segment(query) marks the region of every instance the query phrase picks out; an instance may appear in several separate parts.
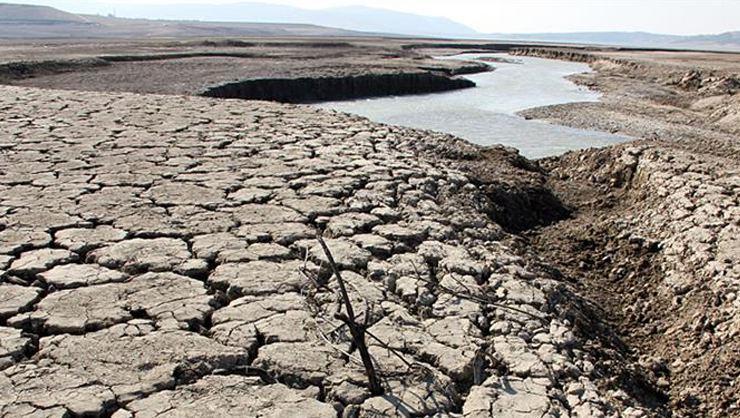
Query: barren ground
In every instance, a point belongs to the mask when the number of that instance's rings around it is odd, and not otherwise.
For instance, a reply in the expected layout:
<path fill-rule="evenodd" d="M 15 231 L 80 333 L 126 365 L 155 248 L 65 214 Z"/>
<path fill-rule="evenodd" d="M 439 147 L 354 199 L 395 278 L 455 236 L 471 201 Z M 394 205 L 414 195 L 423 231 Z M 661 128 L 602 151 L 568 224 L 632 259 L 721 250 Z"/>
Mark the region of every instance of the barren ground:
<path fill-rule="evenodd" d="M 299 45 L 283 39 L 281 46 L 194 41 L 178 45 L 136 42 L 2 47 L 6 85 L 0 91 L 0 416 L 159 416 L 246 415 L 333 417 L 375 416 L 554 417 L 734 416 L 739 414 L 740 360 L 740 167 L 737 150 L 737 55 L 607 51 L 522 50 L 526 53 L 589 61 L 598 72 L 574 79 L 606 93 L 602 103 L 557 106 L 527 111 L 523 114 L 570 125 L 623 132 L 644 139 L 610 148 L 580 151 L 533 163 L 504 148 L 480 148 L 446 135 L 376 124 L 360 118 L 295 105 L 190 97 L 209 83 L 245 78 L 434 71 L 449 74 L 465 70 L 464 64 L 434 63 L 427 56 L 461 49 L 402 49 L 403 41 Z M 323 233 L 346 282 L 356 312 L 367 328 L 369 345 L 386 393 L 373 397 L 347 329 L 335 317 L 337 284 L 315 237 Z M 30 73 L 9 72 L 19 60 Z"/>

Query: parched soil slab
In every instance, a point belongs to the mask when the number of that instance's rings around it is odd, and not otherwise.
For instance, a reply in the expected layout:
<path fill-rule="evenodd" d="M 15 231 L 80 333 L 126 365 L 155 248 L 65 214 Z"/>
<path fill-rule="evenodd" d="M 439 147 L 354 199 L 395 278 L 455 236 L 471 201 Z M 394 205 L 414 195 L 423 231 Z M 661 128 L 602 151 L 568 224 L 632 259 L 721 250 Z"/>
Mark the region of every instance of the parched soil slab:
<path fill-rule="evenodd" d="M 127 232 L 107 225 L 103 225 L 92 229 L 88 228 L 74 228 L 57 231 L 54 235 L 54 241 L 61 246 L 71 251 L 78 253 L 84 253 L 96 248 L 115 242 L 121 241 L 126 238 Z"/>
<path fill-rule="evenodd" d="M 139 317 L 152 318 L 158 329 L 188 329 L 197 324 L 202 324 L 206 318 L 214 309 L 215 302 L 214 297 L 209 295 L 202 282 L 172 273 L 147 273 L 123 283 L 111 283 L 54 292 L 40 301 L 34 311 L 10 319 L 9 323 L 19 326 L 30 323 L 34 329 L 40 327 L 48 333 L 79 333 L 96 330 Z"/>
<path fill-rule="evenodd" d="M 304 263 L 294 260 L 284 262 L 258 261 L 243 263 L 228 263 L 218 266 L 208 278 L 208 283 L 226 290 L 228 294 L 233 296 L 262 295 L 277 293 L 296 292 L 306 285 L 306 280 L 301 273 Z"/>
<path fill-rule="evenodd" d="M 0 254 L 18 254 L 23 251 L 31 249 L 43 247 L 47 245 L 51 242 L 51 235 L 44 231 L 35 229 L 15 228 L 10 228 L 0 231 Z"/>
<path fill-rule="evenodd" d="M 18 329 L 0 326 L 0 370 L 4 369 L 19 361 L 24 357 L 31 342 L 30 338 L 26 336 Z"/>
<path fill-rule="evenodd" d="M 125 418 L 133 416 L 146 416 L 150 414 L 158 417 L 207 416 L 254 416 L 279 417 L 333 418 L 337 416 L 337 412 L 332 405 L 318 401 L 301 392 L 280 384 L 263 384 L 256 378 L 236 376 L 208 376 L 191 385 L 182 386 L 174 390 L 162 391 L 146 398 L 132 402 L 112 416 L 116 418 Z"/>
<path fill-rule="evenodd" d="M 5 319 L 18 313 L 29 309 L 40 297 L 42 293 L 41 289 L 34 287 L 30 287 L 8 284 L 2 284 L 0 287 L 0 319 Z"/>
<path fill-rule="evenodd" d="M 9 269 L 9 273 L 24 277 L 32 278 L 37 274 L 45 271 L 57 265 L 72 262 L 79 258 L 76 254 L 66 250 L 45 248 L 29 251 L 21 254 L 19 258 L 12 262 Z"/>
<path fill-rule="evenodd" d="M 58 289 L 65 289 L 86 286 L 125 281 L 130 275 L 94 264 L 64 264 L 66 265 L 57 266 L 46 272 L 39 274 L 39 278 Z"/>
<path fill-rule="evenodd" d="M 324 379 L 330 375 L 339 371 L 344 367 L 346 362 L 338 357 L 338 353 L 329 346 L 321 344 L 306 342 L 298 343 L 278 343 L 270 344 L 261 348 L 253 365 L 268 370 L 273 370 L 286 382 L 299 387 L 305 387 L 309 385 L 319 386 Z"/>
<path fill-rule="evenodd" d="M 297 293 L 286 293 L 271 295 L 266 297 L 254 296 L 247 296 L 234 300 L 229 306 L 219 310 L 212 316 L 212 322 L 211 335 L 222 344 L 245 347 L 254 346 L 260 340 L 266 343 L 308 341 L 311 330 L 310 326 L 314 319 L 312 314 L 307 309 L 307 302 L 303 296 Z"/>
<path fill-rule="evenodd" d="M 65 335 L 41 339 L 38 363 L 27 363 L 11 366 L 0 373 L 0 415 L 15 416 L 47 413 L 47 409 L 53 408 L 77 415 L 100 415 L 112 412 L 119 402 L 128 402 L 163 389 L 171 388 L 182 379 L 191 379 L 219 369 L 226 369 L 247 362 L 247 353 L 236 348 L 227 347 L 200 335 L 182 331 L 156 331 L 150 322 L 138 320 L 128 324 L 121 324 L 106 330 L 79 336 Z"/>
<path fill-rule="evenodd" d="M 249 204 L 239 207 L 234 213 L 234 217 L 243 224 L 281 223 L 288 222 L 305 222 L 306 218 L 298 212 L 285 206 L 266 204 Z"/>
<path fill-rule="evenodd" d="M 150 271 L 156 272 L 173 271 L 188 274 L 196 274 L 203 273 L 207 268 L 205 261 L 191 258 L 192 256 L 185 241 L 172 238 L 157 238 L 155 239 L 133 239 L 120 242 L 91 252 L 88 256 L 88 260 L 113 269 L 119 269 L 132 274 Z"/>
<path fill-rule="evenodd" d="M 158 204 L 163 205 L 198 205 L 208 207 L 214 207 L 224 202 L 224 192 L 220 190 L 182 182 L 158 185 L 153 187 L 141 196 L 150 198 Z"/>

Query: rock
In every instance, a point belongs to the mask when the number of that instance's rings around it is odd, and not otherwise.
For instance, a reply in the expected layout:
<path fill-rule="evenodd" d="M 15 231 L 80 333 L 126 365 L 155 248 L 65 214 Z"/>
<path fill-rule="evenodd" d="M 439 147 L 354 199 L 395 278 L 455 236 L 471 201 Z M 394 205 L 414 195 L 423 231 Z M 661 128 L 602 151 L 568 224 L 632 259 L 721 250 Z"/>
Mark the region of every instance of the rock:
<path fill-rule="evenodd" d="M 64 289 L 101 284 L 124 281 L 129 277 L 127 274 L 96 265 L 88 264 L 68 264 L 57 266 L 50 270 L 38 275 L 42 280 L 58 289 Z"/>
<path fill-rule="evenodd" d="M 85 253 L 108 244 L 120 241 L 126 238 L 127 234 L 126 231 L 105 225 L 102 225 L 92 229 L 86 228 L 78 228 L 66 229 L 58 231 L 54 234 L 56 243 L 61 246 L 71 251 L 78 253 Z"/>
<path fill-rule="evenodd" d="M 9 284 L 2 284 L 0 287 L 0 319 L 5 319 L 18 313 L 29 309 L 39 298 L 42 292 L 40 288 L 20 286 Z"/>
<path fill-rule="evenodd" d="M 47 270 L 57 265 L 72 262 L 78 258 L 76 254 L 66 250 L 52 249 L 39 249 L 26 252 L 21 254 L 20 258 L 16 259 L 10 266 L 9 273 L 24 277 L 32 277 L 37 274 Z"/>
<path fill-rule="evenodd" d="M 302 392 L 287 387 L 281 384 L 264 385 L 256 378 L 237 376 L 207 376 L 196 383 L 156 393 L 144 399 L 134 401 L 126 406 L 126 411 L 135 416 L 155 415 L 159 417 L 240 416 L 330 418 L 336 418 L 337 411 L 330 405 L 305 396 Z"/>
<path fill-rule="evenodd" d="M 173 271 L 191 275 L 201 274 L 207 270 L 207 264 L 202 260 L 191 260 L 191 255 L 186 242 L 180 239 L 168 238 L 158 238 L 154 239 L 133 239 L 120 242 L 91 252 L 88 256 L 88 261 L 97 263 L 108 268 L 119 269 L 131 274 L 135 274 L 149 271 L 156 272 Z"/>
<path fill-rule="evenodd" d="M 10 325 L 21 325 L 29 321 L 36 327 L 42 327 L 47 333 L 78 333 L 97 330 L 143 316 L 152 319 L 159 329 L 189 329 L 197 324 L 203 324 L 213 310 L 215 302 L 201 282 L 171 273 L 149 273 L 134 278 L 124 283 L 112 283 L 55 292 L 41 300 L 33 312 L 14 317 L 9 320 Z"/>

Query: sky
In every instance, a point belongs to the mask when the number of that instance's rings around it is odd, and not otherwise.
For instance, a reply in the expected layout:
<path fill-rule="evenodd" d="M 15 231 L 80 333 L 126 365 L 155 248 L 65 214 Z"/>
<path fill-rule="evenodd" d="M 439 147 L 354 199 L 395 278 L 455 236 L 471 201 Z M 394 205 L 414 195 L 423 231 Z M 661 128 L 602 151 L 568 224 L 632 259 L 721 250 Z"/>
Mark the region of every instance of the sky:
<path fill-rule="evenodd" d="M 591 31 L 642 31 L 658 33 L 683 35 L 710 34 L 740 30 L 740 0 L 454 0 L 255 0 L 264 3 L 284 4 L 304 8 L 319 8 L 354 5 L 382 8 L 431 16 L 443 16 L 472 27 L 480 32 L 515 33 L 566 32 Z M 58 7 L 71 12 L 90 12 L 94 9 L 101 13 L 109 13 L 115 9 L 115 4 L 162 4 L 195 3 L 206 4 L 235 3 L 239 0 L 108 0 L 102 1 L 80 0 L 0 0 L 12 2 L 42 4 Z M 73 4 L 77 10 L 71 10 Z"/>

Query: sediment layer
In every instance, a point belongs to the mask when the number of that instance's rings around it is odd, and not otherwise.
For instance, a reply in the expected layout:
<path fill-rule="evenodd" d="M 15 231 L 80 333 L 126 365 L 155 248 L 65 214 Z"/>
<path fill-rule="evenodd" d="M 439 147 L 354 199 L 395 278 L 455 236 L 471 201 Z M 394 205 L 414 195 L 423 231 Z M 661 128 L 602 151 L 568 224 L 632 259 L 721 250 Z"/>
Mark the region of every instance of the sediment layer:
<path fill-rule="evenodd" d="M 252 100 L 266 100 L 287 103 L 303 103 L 384 96 L 431 93 L 474 87 L 475 83 L 471 80 L 426 72 L 420 73 L 404 73 L 374 74 L 339 77 L 314 77 L 267 79 L 250 79 L 209 87 L 200 94 L 206 97 L 247 99 Z"/>

